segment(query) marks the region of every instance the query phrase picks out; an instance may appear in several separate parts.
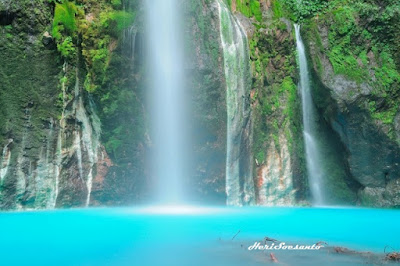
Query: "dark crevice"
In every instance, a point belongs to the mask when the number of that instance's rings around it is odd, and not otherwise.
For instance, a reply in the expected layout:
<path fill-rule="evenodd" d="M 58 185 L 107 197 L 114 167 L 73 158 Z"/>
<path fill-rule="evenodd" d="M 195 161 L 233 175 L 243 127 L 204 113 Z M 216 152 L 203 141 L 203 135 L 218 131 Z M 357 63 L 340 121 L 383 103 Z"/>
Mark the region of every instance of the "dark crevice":
<path fill-rule="evenodd" d="M 4 11 L 0 11 L 0 25 L 3 26 L 11 25 L 16 16 L 16 14 L 12 12 L 6 11 L 8 10 L 2 10 Z"/>

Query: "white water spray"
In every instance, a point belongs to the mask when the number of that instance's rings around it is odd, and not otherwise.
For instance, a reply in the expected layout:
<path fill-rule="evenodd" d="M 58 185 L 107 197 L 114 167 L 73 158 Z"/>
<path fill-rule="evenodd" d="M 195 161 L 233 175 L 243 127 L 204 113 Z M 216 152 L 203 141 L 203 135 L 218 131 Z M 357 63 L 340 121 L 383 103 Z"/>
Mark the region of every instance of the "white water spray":
<path fill-rule="evenodd" d="M 224 56 L 224 63 L 226 83 L 227 125 L 227 146 L 226 169 L 226 183 L 227 205 L 239 206 L 245 204 L 253 204 L 255 197 L 253 177 L 251 169 L 252 159 L 249 154 L 249 163 L 245 166 L 245 170 L 241 164 L 241 153 L 244 147 L 242 141 L 245 127 L 248 120 L 249 112 L 249 104 L 246 100 L 249 94 L 251 81 L 248 79 L 251 75 L 249 61 L 248 43 L 246 35 L 239 21 L 233 16 L 228 8 L 223 2 L 218 0 L 217 2 L 220 19 L 220 28 L 221 40 Z"/>
<path fill-rule="evenodd" d="M 299 25 L 294 24 L 297 44 L 297 50 L 299 59 L 300 79 L 300 83 L 302 102 L 303 122 L 304 132 L 303 130 L 306 154 L 306 159 L 309 182 L 314 204 L 319 205 L 323 204 L 323 197 L 322 186 L 324 174 L 320 161 L 321 157 L 320 150 L 316 138 L 316 124 L 315 107 L 312 98 L 307 61 L 304 44 L 301 37 Z"/>
<path fill-rule="evenodd" d="M 11 138 L 6 146 L 3 148 L 2 155 L 0 163 L 0 181 L 2 185 L 4 179 L 7 174 L 10 163 L 11 157 L 11 151 L 9 147 L 9 146 L 13 141 Z"/>
<path fill-rule="evenodd" d="M 182 199 L 182 183 L 185 178 L 185 167 L 188 161 L 184 148 L 187 144 L 185 116 L 187 112 L 184 107 L 185 99 L 183 65 L 183 42 L 181 34 L 181 14 L 178 0 L 146 0 L 147 20 L 147 45 L 150 88 L 150 107 L 152 139 L 154 150 L 150 162 L 155 184 L 155 193 L 161 203 L 179 203 Z"/>

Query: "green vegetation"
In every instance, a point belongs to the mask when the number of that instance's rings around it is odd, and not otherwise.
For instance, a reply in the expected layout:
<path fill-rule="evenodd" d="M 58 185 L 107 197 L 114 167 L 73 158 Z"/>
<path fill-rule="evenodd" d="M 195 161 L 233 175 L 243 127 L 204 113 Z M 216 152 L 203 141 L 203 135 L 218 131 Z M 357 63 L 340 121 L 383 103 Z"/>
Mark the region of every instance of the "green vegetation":
<path fill-rule="evenodd" d="M 75 32 L 77 28 L 76 21 L 76 16 L 78 12 L 77 6 L 73 2 L 64 1 L 64 2 L 55 4 L 54 18 L 53 23 L 53 37 L 58 40 L 61 39 L 63 34 L 71 34 Z"/>
<path fill-rule="evenodd" d="M 257 0 L 236 0 L 236 5 L 237 11 L 241 12 L 244 15 L 248 17 L 253 17 L 259 22 L 263 21 L 262 20 L 262 14 L 259 1 Z M 228 1 L 228 3 L 231 7 L 231 1 Z"/>
<path fill-rule="evenodd" d="M 272 142 L 279 151 L 282 137 L 286 139 L 288 144 L 292 162 L 297 165 L 296 170 L 300 173 L 295 178 L 294 182 L 298 193 L 298 198 L 305 198 L 307 180 L 303 178 L 302 173 L 304 173 L 304 154 L 302 138 L 301 121 L 301 109 L 295 80 L 297 73 L 295 66 L 296 62 L 295 43 L 292 34 L 284 23 L 280 19 L 284 12 L 277 0 L 273 2 L 274 20 L 267 25 L 261 23 L 261 27 L 269 29 L 268 31 L 257 31 L 249 42 L 250 56 L 252 65 L 253 81 L 253 91 L 251 100 L 253 108 L 254 126 L 253 150 L 255 158 L 259 164 L 265 163 L 268 149 Z"/>
<path fill-rule="evenodd" d="M 399 55 L 400 11 L 400 2 L 391 0 L 383 2 L 372 0 L 342 1 L 331 1 L 323 12 L 308 17 L 304 21 L 306 38 L 316 42 L 318 50 L 314 57 L 317 70 L 322 73 L 323 69 L 320 57 L 326 55 L 333 67 L 334 73 L 343 75 L 360 84 L 365 83 L 373 88 L 372 94 L 366 105 L 372 117 L 388 125 L 393 125 L 394 118 L 398 111 L 400 98 L 400 65 Z M 324 46 L 320 40 L 320 32 L 317 25 L 322 26 L 328 30 L 328 41 Z M 379 98 L 380 105 L 374 104 Z M 390 134 L 394 137 L 393 128 Z M 366 106 L 362 103 L 360 107 Z"/>
<path fill-rule="evenodd" d="M 107 69 L 111 58 L 111 53 L 115 48 L 123 30 L 133 24 L 135 17 L 134 12 L 127 12 L 118 10 L 121 6 L 121 0 L 114 0 L 109 4 L 103 2 L 93 1 L 84 2 L 82 6 L 73 1 L 63 0 L 59 2 L 55 2 L 54 17 L 53 21 L 52 34 L 57 44 L 58 51 L 65 60 L 73 62 L 76 57 L 76 52 L 78 48 L 84 57 L 86 65 L 87 73 L 85 83 L 85 87 L 87 91 L 92 93 L 105 82 Z M 91 12 L 87 17 L 84 11 L 89 7 L 96 12 Z"/>
<path fill-rule="evenodd" d="M 64 58 L 69 59 L 74 58 L 76 49 L 73 41 L 77 36 L 76 32 L 77 30 L 77 24 L 76 17 L 78 14 L 78 8 L 74 2 L 64 1 L 61 3 L 55 3 L 55 9 L 54 14 L 52 34 L 57 43 L 58 50 Z"/>
<path fill-rule="evenodd" d="M 115 50 L 120 49 L 122 33 L 124 29 L 132 26 L 135 20 L 135 12 L 136 0 L 132 0 L 127 4 L 131 9 L 122 12 L 122 0 L 101 1 L 89 0 L 85 1 L 81 0 L 72 1 L 61 0 L 54 2 L 54 16 L 52 30 L 52 34 L 56 42 L 58 50 L 63 61 L 70 65 L 80 68 L 84 81 L 83 85 L 87 92 L 93 95 L 100 107 L 99 113 L 102 123 L 102 138 L 106 149 L 115 162 L 123 164 L 133 158 L 138 145 L 138 141 L 142 141 L 144 134 L 144 122 L 141 104 L 136 94 L 131 87 L 134 82 L 126 77 L 131 75 L 131 69 L 125 69 L 121 66 L 130 66 L 130 57 L 123 58 L 120 50 L 116 55 Z M 59 101 L 58 106 L 62 106 L 61 102 L 72 98 L 73 83 L 76 79 L 74 71 L 68 71 L 60 80 L 60 84 L 65 84 L 68 89 L 65 100 L 63 93 L 59 93 Z M 134 120 L 130 123 L 126 123 L 127 116 Z M 81 64 L 76 66 L 77 58 L 81 58 Z"/>
<path fill-rule="evenodd" d="M 303 21 L 303 20 L 314 16 L 324 12 L 324 11 L 329 5 L 329 1 L 319 0 L 302 0 L 300 5 L 298 0 L 272 0 L 272 7 L 273 13 L 275 18 L 285 17 L 295 22 Z"/>

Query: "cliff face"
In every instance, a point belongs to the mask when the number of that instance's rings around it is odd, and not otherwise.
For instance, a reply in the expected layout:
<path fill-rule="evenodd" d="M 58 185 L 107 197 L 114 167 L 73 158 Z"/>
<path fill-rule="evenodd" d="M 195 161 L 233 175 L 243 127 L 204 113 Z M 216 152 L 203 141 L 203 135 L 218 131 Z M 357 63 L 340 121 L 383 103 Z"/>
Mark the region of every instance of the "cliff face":
<path fill-rule="evenodd" d="M 358 201 L 360 205 L 375 206 L 398 206 L 399 202 L 400 154 L 397 121 L 399 110 L 399 97 L 398 90 L 400 82 L 400 76 L 396 59 L 398 52 L 398 45 L 392 34 L 399 31 L 398 23 L 394 25 L 398 12 L 398 5 L 390 2 L 384 4 L 377 2 L 371 1 L 364 4 L 344 4 L 340 6 L 333 5 L 323 14 L 307 21 L 307 27 L 304 32 L 309 44 L 310 59 L 313 63 L 314 88 L 315 98 L 318 106 L 324 119 L 339 137 L 346 152 L 342 153 L 347 162 L 349 177 L 358 183 Z M 371 14 L 372 10 L 377 13 Z"/>
<path fill-rule="evenodd" d="M 29 1 L 0 1 L 0 11 L 2 15 L 0 49 L 2 64 L 0 68 L 2 83 L 0 88 L 1 100 L 1 143 L 2 147 L 1 170 L 1 208 L 10 209 L 43 208 L 80 206 L 89 205 L 93 183 L 103 174 L 96 170 L 107 158 L 107 154 L 99 142 L 100 132 L 100 125 L 91 102 L 83 88 L 81 64 L 78 56 L 72 64 L 62 59 L 56 49 L 56 44 L 49 33 L 49 27 L 53 21 L 53 6 L 43 0 L 36 3 Z"/>
<path fill-rule="evenodd" d="M 151 197 L 153 183 L 150 173 L 151 162 L 147 155 L 153 149 L 148 130 L 149 118 L 146 96 L 147 81 L 145 30 L 141 1 L 130 0 L 122 1 L 91 0 L 63 1 L 0 0 L 0 179 L 0 209 L 17 209 L 117 205 L 145 202 Z M 307 204 L 309 193 L 305 164 L 300 95 L 297 87 L 298 79 L 293 22 L 302 23 L 302 34 L 307 47 L 313 90 L 313 98 L 318 110 L 318 139 L 324 151 L 324 167 L 329 174 L 326 178 L 327 203 L 383 207 L 400 205 L 400 174 L 399 47 L 399 7 L 397 1 L 355 1 L 351 3 L 312 0 L 310 5 L 298 8 L 294 1 L 268 0 L 230 0 L 225 2 L 232 12 L 231 21 L 236 21 L 247 35 L 251 73 L 246 70 L 247 79 L 242 91 L 231 89 L 239 98 L 244 116 L 236 117 L 243 125 L 230 141 L 235 144 L 235 159 L 243 170 L 238 171 L 240 193 L 244 193 L 244 184 L 251 184 L 255 203 L 261 205 L 286 205 Z M 183 183 L 190 200 L 224 204 L 226 200 L 227 145 L 228 119 L 230 102 L 227 96 L 232 79 L 227 72 L 221 33 L 221 23 L 217 0 L 182 0 L 182 10 L 184 14 L 186 86 L 191 108 L 189 128 L 192 144 L 192 173 Z M 252 197 L 243 204 L 254 202 Z"/>
<path fill-rule="evenodd" d="M 247 19 L 241 14 L 243 23 L 246 27 L 249 39 L 250 55 L 250 60 L 252 68 L 252 85 L 251 98 L 252 118 L 254 122 L 254 131 L 253 135 L 254 141 L 252 151 L 254 155 L 253 165 L 254 169 L 254 176 L 257 204 L 262 205 L 293 205 L 307 198 L 307 180 L 305 176 L 303 143 L 301 129 L 301 107 L 296 84 L 298 76 L 296 72 L 295 42 L 292 32 L 293 28 L 290 21 L 274 14 L 273 7 L 270 2 L 260 1 L 258 5 L 251 1 L 252 9 L 249 15 L 245 7 L 249 4 L 232 1 L 232 9 L 251 17 Z"/>
<path fill-rule="evenodd" d="M 53 141 L 57 139 L 56 135 L 58 130 L 56 122 L 59 112 L 58 107 L 54 104 L 57 100 L 58 94 L 57 86 L 62 65 L 55 60 L 57 52 L 42 43 L 42 37 L 51 18 L 51 10 L 46 4 L 39 5 L 43 12 L 31 12 L 33 6 L 28 2 L 19 4 L 14 1 L 0 1 L 1 24 L 0 47 L 1 60 L 0 73 L 2 82 L 0 86 L 1 104 L 1 134 L 0 138 L 2 150 L 1 167 L 1 207 L 6 208 L 18 208 L 28 203 L 33 207 L 37 204 L 46 206 L 46 199 L 39 202 L 30 202 L 37 194 L 44 198 L 48 197 L 55 198 L 51 195 L 47 195 L 47 187 L 54 191 L 54 184 L 45 180 L 39 184 L 35 184 L 38 168 L 46 159 L 47 153 L 56 153 L 56 146 Z M 26 194 L 28 186 L 36 189 L 30 190 Z"/>
<path fill-rule="evenodd" d="M 398 91 L 399 81 L 398 17 L 399 7 L 397 1 L 355 1 L 348 3 L 337 1 L 309 1 L 307 6 L 295 1 L 269 1 L 231 0 L 232 12 L 238 12 L 250 18 L 249 28 L 251 56 L 253 67 L 253 116 L 255 120 L 254 149 L 259 204 L 294 204 L 309 197 L 305 166 L 301 120 L 299 97 L 296 86 L 298 79 L 294 50 L 292 22 L 300 23 L 312 66 L 313 99 L 318 109 L 318 141 L 324 152 L 323 167 L 328 174 L 324 180 L 326 204 L 357 204 L 367 206 L 398 206 L 399 158 L 399 95 Z"/>
<path fill-rule="evenodd" d="M 61 3 L 49 1 L 21 1 L 0 1 L 1 24 L 0 49 L 2 63 L 0 70 L 2 81 L 0 89 L 1 99 L 1 135 L 0 140 L 2 145 L 0 203 L 2 209 L 17 209 L 71 207 L 106 204 L 110 201 L 114 204 L 119 203 L 125 195 L 117 196 L 120 187 L 129 187 L 129 182 L 115 184 L 116 176 L 113 168 L 115 164 L 106 152 L 114 152 L 107 141 L 106 134 L 110 131 L 104 109 L 108 103 L 91 90 L 95 85 L 104 88 L 109 84 L 89 78 L 101 64 L 106 69 L 111 60 L 110 55 L 104 60 L 97 52 L 104 50 L 109 54 L 115 49 L 117 38 L 95 29 L 94 21 L 99 23 L 99 7 L 107 7 L 111 13 L 114 8 L 101 2 L 87 3 L 85 9 L 70 2 Z M 106 47 L 90 42 L 96 34 L 107 40 Z"/>
<path fill-rule="evenodd" d="M 151 165 L 147 155 L 152 148 L 152 143 L 148 133 L 148 108 L 146 104 L 145 31 L 141 1 L 75 1 L 21 1 L 0 1 L 0 30 L 4 33 L 0 37 L 0 52 L 3 63 L 0 69 L 2 83 L 0 89 L 1 112 L 0 139 L 2 149 L 0 201 L 2 209 L 73 207 L 92 205 L 117 205 L 143 202 L 151 197 L 152 180 L 148 170 Z M 219 17 L 215 1 L 187 1 L 182 9 L 186 16 L 185 37 L 187 86 L 191 101 L 193 119 L 189 125 L 194 144 L 191 152 L 194 156 L 191 177 L 184 181 L 192 200 L 225 203 L 226 113 L 225 95 L 226 89 L 219 31 Z"/>
<path fill-rule="evenodd" d="M 225 192 L 226 139 L 227 122 L 226 113 L 226 85 L 224 75 L 223 55 L 219 31 L 219 15 L 217 6 L 215 1 L 203 0 L 190 0 L 185 4 L 185 30 L 187 87 L 191 98 L 190 105 L 191 112 L 190 131 L 192 138 L 193 148 L 191 152 L 193 156 L 192 177 L 188 179 L 185 185 L 195 201 L 225 204 L 226 199 Z"/>

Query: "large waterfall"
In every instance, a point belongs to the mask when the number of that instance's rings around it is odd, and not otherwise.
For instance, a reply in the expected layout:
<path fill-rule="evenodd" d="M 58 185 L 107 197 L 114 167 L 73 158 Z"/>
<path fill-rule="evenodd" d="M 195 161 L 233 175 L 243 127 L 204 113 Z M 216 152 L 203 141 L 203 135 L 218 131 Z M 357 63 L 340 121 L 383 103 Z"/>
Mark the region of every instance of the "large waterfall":
<path fill-rule="evenodd" d="M 249 97 L 251 82 L 251 75 L 249 61 L 249 55 L 247 37 L 239 22 L 231 13 L 223 1 L 217 1 L 220 18 L 220 26 L 221 40 L 224 57 L 224 63 L 226 83 L 227 125 L 227 146 L 226 169 L 226 183 L 227 205 L 234 205 L 253 204 L 255 199 L 254 192 L 254 185 L 252 173 L 252 158 L 251 153 L 243 152 L 248 148 L 249 132 L 251 129 Z"/>
<path fill-rule="evenodd" d="M 182 182 L 185 177 L 185 168 L 188 160 L 184 150 L 187 138 L 185 133 L 187 125 L 184 118 L 187 112 L 184 107 L 185 101 L 183 86 L 184 82 L 183 67 L 183 43 L 181 35 L 181 15 L 178 0 L 146 0 L 147 18 L 147 47 L 150 93 L 150 104 L 151 136 L 154 148 L 150 163 L 155 185 L 155 194 L 160 202 L 167 203 L 176 203 L 182 200 Z"/>
<path fill-rule="evenodd" d="M 303 131 L 306 154 L 306 159 L 309 182 L 314 204 L 319 205 L 323 204 L 323 198 L 322 185 L 324 174 L 320 161 L 321 157 L 320 151 L 316 137 L 316 122 L 315 107 L 313 103 L 310 84 L 307 61 L 304 44 L 301 37 L 299 25 L 295 24 L 295 30 L 300 73 L 300 84 L 302 101 L 303 123 Z"/>

